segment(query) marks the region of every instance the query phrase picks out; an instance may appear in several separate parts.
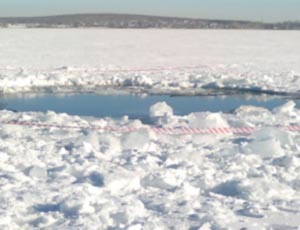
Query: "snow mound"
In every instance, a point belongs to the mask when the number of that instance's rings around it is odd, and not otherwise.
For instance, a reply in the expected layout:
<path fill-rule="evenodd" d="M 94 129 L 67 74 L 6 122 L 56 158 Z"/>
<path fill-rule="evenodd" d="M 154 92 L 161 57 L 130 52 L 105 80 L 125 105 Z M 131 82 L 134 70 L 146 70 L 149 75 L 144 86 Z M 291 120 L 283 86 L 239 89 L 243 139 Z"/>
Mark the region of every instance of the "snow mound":
<path fill-rule="evenodd" d="M 186 117 L 189 122 L 189 126 L 193 128 L 193 127 L 204 128 L 222 128 L 229 127 L 229 125 L 227 121 L 223 116 L 221 113 L 192 113 Z"/>

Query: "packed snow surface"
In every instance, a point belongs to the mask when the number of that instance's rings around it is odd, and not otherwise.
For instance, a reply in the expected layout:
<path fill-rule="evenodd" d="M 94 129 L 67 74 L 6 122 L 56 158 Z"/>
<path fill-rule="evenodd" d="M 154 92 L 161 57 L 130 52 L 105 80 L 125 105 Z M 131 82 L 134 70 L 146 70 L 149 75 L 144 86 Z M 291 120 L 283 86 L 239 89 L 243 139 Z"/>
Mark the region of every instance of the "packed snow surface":
<path fill-rule="evenodd" d="M 150 93 L 199 93 L 199 89 L 233 89 L 298 94 L 300 82 L 300 31 L 260 31 L 196 30 L 133 30 L 77 29 L 2 29 L 0 39 L 0 92 L 5 93 L 51 91 L 100 91 L 101 87 L 126 88 L 134 91 Z"/>
<path fill-rule="evenodd" d="M 51 112 L 45 113 L 16 113 L 9 111 L 0 111 L 0 122 L 12 120 L 20 122 L 36 122 L 61 125 L 130 127 L 141 128 L 137 131 L 125 133 L 89 130 L 88 128 L 77 129 L 42 128 L 13 125 L 0 125 L 0 182 L 1 186 L 0 201 L 0 229 L 128 229 L 132 230 L 175 229 L 297 229 L 300 224 L 300 145 L 300 133 L 284 131 L 273 126 L 296 124 L 300 122 L 300 110 L 296 109 L 292 101 L 271 111 L 259 107 L 243 106 L 231 114 L 202 112 L 190 114 L 186 116 L 174 116 L 170 107 L 164 103 L 155 104 L 149 109 L 155 125 L 166 127 L 197 127 L 202 128 L 225 127 L 262 127 L 250 135 L 223 134 L 199 135 L 159 135 L 152 132 L 148 125 L 144 125 L 138 120 L 130 120 L 125 116 L 121 120 L 105 119 L 88 119 Z"/>

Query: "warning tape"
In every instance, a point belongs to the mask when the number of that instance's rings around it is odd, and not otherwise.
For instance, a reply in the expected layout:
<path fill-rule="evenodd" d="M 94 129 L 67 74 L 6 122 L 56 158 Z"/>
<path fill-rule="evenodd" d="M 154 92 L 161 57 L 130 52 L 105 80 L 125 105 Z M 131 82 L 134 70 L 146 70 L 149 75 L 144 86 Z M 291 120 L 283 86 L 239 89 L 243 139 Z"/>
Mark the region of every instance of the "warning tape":
<path fill-rule="evenodd" d="M 231 127 L 215 128 L 200 128 L 178 127 L 174 128 L 154 127 L 149 126 L 145 128 L 125 127 L 121 127 L 103 126 L 105 127 L 97 126 L 84 126 L 66 125 L 50 124 L 34 122 L 20 121 L 0 121 L 0 125 L 12 125 L 32 127 L 45 128 L 71 129 L 99 130 L 111 132 L 118 132 L 122 133 L 135 132 L 142 129 L 147 129 L 152 131 L 158 134 L 177 135 L 201 134 L 250 134 L 259 129 L 264 128 L 264 127 L 257 128 L 253 127 L 241 127 L 235 128 Z M 300 130 L 300 126 L 277 126 L 273 128 L 279 128 L 283 130 L 296 132 Z"/>

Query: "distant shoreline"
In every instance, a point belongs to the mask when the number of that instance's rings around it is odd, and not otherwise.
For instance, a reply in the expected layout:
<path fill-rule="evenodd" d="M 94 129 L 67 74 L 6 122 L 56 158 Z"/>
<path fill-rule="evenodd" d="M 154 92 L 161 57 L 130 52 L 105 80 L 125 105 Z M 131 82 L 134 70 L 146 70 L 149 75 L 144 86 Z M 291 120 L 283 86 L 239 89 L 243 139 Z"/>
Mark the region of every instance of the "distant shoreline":
<path fill-rule="evenodd" d="M 143 15 L 117 14 L 73 14 L 71 15 L 59 15 L 53 16 L 31 17 L 4 17 L 0 18 L 0 28 L 12 28 L 16 27 L 27 28 L 104 28 L 127 29 L 240 29 L 263 30 L 300 30 L 300 22 L 290 22 L 268 23 L 250 21 L 232 20 L 221 20 L 199 19 L 190 18 L 170 17 L 153 16 Z"/>

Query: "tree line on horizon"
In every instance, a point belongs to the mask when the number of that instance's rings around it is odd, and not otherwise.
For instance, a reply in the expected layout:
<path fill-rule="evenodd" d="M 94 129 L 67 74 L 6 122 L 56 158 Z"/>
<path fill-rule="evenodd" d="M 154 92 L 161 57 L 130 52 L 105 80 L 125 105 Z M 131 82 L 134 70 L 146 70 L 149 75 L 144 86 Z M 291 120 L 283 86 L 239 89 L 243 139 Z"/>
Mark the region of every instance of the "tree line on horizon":
<path fill-rule="evenodd" d="M 185 18 L 171 17 L 149 16 L 140 15 L 118 14 L 76 14 L 72 15 L 63 15 L 39 17 L 12 17 L 0 18 L 0 27 L 6 27 L 23 26 L 27 28 L 69 28 L 92 27 L 117 28 L 167 28 L 190 29 L 257 29 L 280 30 L 300 30 L 300 22 L 291 22 L 269 23 L 235 20 L 215 20 L 199 19 Z"/>

